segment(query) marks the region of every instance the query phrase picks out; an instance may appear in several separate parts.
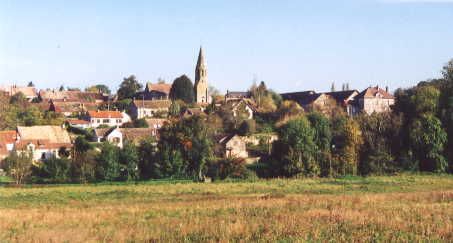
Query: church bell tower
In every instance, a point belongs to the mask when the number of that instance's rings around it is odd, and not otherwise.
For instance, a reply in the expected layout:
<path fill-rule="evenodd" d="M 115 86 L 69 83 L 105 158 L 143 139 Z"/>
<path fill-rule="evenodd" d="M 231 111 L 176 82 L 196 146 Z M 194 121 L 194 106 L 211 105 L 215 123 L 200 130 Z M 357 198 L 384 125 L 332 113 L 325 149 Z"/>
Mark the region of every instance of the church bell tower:
<path fill-rule="evenodd" d="M 208 94 L 208 87 L 207 66 L 205 60 L 204 53 L 202 47 L 200 47 L 200 49 L 197 63 L 195 71 L 195 82 L 194 87 L 196 102 L 199 103 L 209 103 L 210 100 Z"/>

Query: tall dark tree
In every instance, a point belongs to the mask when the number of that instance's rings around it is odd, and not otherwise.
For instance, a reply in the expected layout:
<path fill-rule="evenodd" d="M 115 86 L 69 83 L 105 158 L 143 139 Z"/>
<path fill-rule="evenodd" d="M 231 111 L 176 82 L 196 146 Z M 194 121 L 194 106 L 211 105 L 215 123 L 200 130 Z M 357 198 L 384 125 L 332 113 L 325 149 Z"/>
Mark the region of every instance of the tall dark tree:
<path fill-rule="evenodd" d="M 142 87 L 143 86 L 139 83 L 134 75 L 130 75 L 129 77 L 123 79 L 123 81 L 120 85 L 120 87 L 117 92 L 118 98 L 119 100 L 128 99 L 132 99 L 138 91 L 140 91 Z"/>
<path fill-rule="evenodd" d="M 185 75 L 183 75 L 175 79 L 170 90 L 170 98 L 173 100 L 181 100 L 185 102 L 186 103 L 193 103 L 194 101 L 194 87 L 192 81 Z"/>

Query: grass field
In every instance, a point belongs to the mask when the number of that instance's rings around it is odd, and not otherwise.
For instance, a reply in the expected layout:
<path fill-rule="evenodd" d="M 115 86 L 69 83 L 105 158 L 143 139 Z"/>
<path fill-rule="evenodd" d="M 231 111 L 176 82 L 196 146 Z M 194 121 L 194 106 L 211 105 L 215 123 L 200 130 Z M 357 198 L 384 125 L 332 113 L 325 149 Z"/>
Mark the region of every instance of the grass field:
<path fill-rule="evenodd" d="M 239 241 L 278 241 L 282 242 L 307 241 L 453 241 L 453 176 L 441 175 L 402 175 L 391 177 L 381 177 L 330 179 L 265 180 L 253 182 L 231 182 L 203 184 L 184 182 L 151 182 L 135 184 L 95 185 L 69 185 L 19 188 L 0 187 L 0 241 L 23 242 L 91 242 L 104 241 L 113 242 L 156 241 L 160 242 Z"/>

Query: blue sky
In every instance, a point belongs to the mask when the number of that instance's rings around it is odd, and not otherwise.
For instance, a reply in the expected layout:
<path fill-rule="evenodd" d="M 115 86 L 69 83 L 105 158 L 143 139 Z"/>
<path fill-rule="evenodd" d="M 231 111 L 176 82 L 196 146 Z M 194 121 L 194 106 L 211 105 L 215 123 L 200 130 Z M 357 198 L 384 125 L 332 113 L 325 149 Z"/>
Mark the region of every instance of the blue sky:
<path fill-rule="evenodd" d="M 134 73 L 140 81 L 156 81 L 160 76 L 169 82 L 183 73 L 193 79 L 199 45 L 203 45 L 208 63 L 210 84 L 221 90 L 246 90 L 254 80 L 264 80 L 268 86 L 280 92 L 313 89 L 319 91 L 329 90 L 333 81 L 339 89 L 344 82 L 349 82 L 352 88 L 361 89 L 374 84 L 387 85 L 392 89 L 414 85 L 419 81 L 440 76 L 441 67 L 453 56 L 453 1 L 443 0 L 334 0 L 330 1 L 268 0 L 246 0 L 114 1 L 87 0 L 71 1 L 36 1 L 2 0 L 0 4 L 0 84 L 14 83 L 25 84 L 32 79 L 39 88 L 56 87 L 61 85 L 83 87 L 97 83 L 107 84 L 113 89 L 117 88 L 123 77 Z"/>

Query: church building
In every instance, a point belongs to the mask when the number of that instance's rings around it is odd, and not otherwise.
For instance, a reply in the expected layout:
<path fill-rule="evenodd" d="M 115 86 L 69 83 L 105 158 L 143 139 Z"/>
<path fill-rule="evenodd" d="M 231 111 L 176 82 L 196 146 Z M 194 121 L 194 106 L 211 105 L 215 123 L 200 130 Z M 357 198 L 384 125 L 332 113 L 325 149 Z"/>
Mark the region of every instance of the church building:
<path fill-rule="evenodd" d="M 207 69 L 207 65 L 205 60 L 204 53 L 202 47 L 200 47 L 200 49 L 197 63 L 195 71 L 195 80 L 194 87 L 195 97 L 195 101 L 198 103 L 209 103 L 211 99 L 210 98 L 208 94 L 208 84 Z"/>

